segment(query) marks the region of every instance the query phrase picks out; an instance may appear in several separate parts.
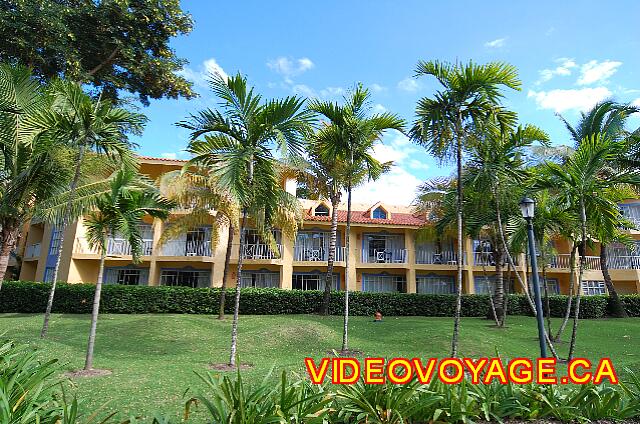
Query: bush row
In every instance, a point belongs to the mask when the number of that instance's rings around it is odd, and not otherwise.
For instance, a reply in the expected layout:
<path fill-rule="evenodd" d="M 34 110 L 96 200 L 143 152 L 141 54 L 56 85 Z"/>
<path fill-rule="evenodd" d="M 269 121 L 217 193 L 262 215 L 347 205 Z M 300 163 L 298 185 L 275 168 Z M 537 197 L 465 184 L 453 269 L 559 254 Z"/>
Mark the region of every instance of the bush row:
<path fill-rule="evenodd" d="M 139 313 L 176 313 L 211 314 L 216 313 L 221 289 L 210 288 L 158 287 L 105 285 L 102 292 L 101 312 L 130 314 Z M 456 295 L 350 292 L 350 311 L 352 315 L 368 316 L 379 310 L 385 316 L 452 316 L 455 308 Z M 256 315 L 295 314 L 315 313 L 322 300 L 323 292 L 273 289 L 242 289 L 239 313 Z M 51 284 L 22 281 L 5 282 L 0 293 L 0 312 L 35 313 L 44 311 Z M 68 313 L 91 313 L 94 284 L 60 284 L 57 288 L 53 311 Z M 583 296 L 581 303 L 581 318 L 601 318 L 607 316 L 608 304 L 607 296 Z M 464 316 L 477 317 L 486 316 L 489 309 L 489 298 L 485 295 L 463 295 L 462 300 L 462 312 Z M 532 315 L 531 309 L 524 295 L 509 295 L 508 311 L 509 315 Z M 556 318 L 564 315 L 568 296 L 556 295 L 549 298 L 551 314 Z M 640 317 L 640 295 L 623 295 L 621 297 L 630 316 Z M 338 315 L 343 313 L 344 292 L 332 292 L 329 313 Z M 228 289 L 226 311 L 232 313 L 234 289 Z"/>

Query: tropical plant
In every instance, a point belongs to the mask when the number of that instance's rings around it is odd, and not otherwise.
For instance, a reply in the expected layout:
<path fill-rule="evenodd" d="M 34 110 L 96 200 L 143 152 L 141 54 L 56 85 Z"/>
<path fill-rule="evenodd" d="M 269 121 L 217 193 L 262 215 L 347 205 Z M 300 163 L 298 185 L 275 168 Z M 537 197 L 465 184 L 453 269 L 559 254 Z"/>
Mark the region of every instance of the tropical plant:
<path fill-rule="evenodd" d="M 126 240 L 130 246 L 133 263 L 140 263 L 143 252 L 143 242 L 140 230 L 140 225 L 145 216 L 165 220 L 174 204 L 162 197 L 152 182 L 141 176 L 134 169 L 126 168 L 118 171 L 110 183 L 110 192 L 102 196 L 96 201 L 95 210 L 91 211 L 83 221 L 86 228 L 86 236 L 89 246 L 99 252 L 100 256 L 99 270 L 95 288 L 88 345 L 84 369 L 89 370 L 93 369 L 93 357 L 96 333 L 108 240 L 116 235 Z"/>
<path fill-rule="evenodd" d="M 610 100 L 598 103 L 585 113 L 581 113 L 581 117 L 575 128 L 565 119 L 561 117 L 574 142 L 578 146 L 582 140 L 597 134 L 615 141 L 623 141 L 632 139 L 635 135 L 626 129 L 626 123 L 632 114 L 640 112 L 640 108 L 634 106 L 618 104 Z M 598 227 L 593 229 L 600 243 L 600 263 L 608 294 L 611 299 L 611 317 L 627 317 L 624 306 L 620 300 L 609 272 L 607 252 L 608 244 L 615 241 L 626 240 L 619 227 Z M 616 158 L 610 165 L 616 167 L 626 167 L 628 163 L 628 151 L 623 151 L 620 158 Z"/>
<path fill-rule="evenodd" d="M 256 229 L 263 239 L 275 249 L 275 239 L 270 230 L 275 226 L 294 234 L 302 217 L 298 200 L 279 185 L 276 161 L 272 151 L 275 147 L 285 156 L 301 156 L 304 145 L 304 136 L 313 120 L 313 114 L 303 108 L 304 101 L 294 96 L 283 99 L 274 99 L 265 101 L 248 86 L 246 78 L 239 74 L 225 80 L 220 74 L 212 75 L 210 86 L 215 95 L 221 100 L 218 110 L 206 109 L 178 124 L 191 131 L 191 140 L 187 150 L 194 155 L 186 166 L 197 165 L 207 170 L 223 189 L 227 190 L 241 208 L 240 242 L 229 366 L 236 366 L 238 319 L 245 239 L 248 217 L 252 218 Z"/>
<path fill-rule="evenodd" d="M 574 154 L 563 164 L 548 162 L 544 167 L 544 173 L 537 183 L 537 187 L 551 189 L 567 210 L 571 210 L 578 218 L 580 226 L 580 263 L 572 335 L 569 351 L 569 361 L 573 358 L 576 344 L 583 276 L 586 266 L 586 252 L 590 228 L 618 228 L 626 223 L 618 206 L 618 202 L 633 195 L 633 189 L 640 187 L 640 172 L 634 169 L 614 169 L 609 166 L 628 149 L 626 142 L 610 140 L 604 134 L 595 134 L 587 138 L 582 139 Z"/>
<path fill-rule="evenodd" d="M 168 226 L 163 233 L 159 243 L 161 245 L 168 241 L 181 235 L 194 228 L 211 225 L 211 250 L 215 249 L 219 236 L 219 228 L 228 227 L 228 234 L 218 311 L 218 319 L 224 319 L 224 313 L 227 282 L 230 271 L 230 264 L 234 235 L 238 227 L 239 217 L 239 207 L 233 198 L 223 189 L 219 185 L 215 178 L 208 174 L 203 168 L 192 167 L 181 171 L 174 171 L 163 174 L 159 180 L 161 192 L 169 199 L 177 203 L 186 213 L 173 216 L 169 219 Z"/>
<path fill-rule="evenodd" d="M 345 234 L 345 269 L 349 270 L 352 188 L 365 179 L 375 180 L 391 166 L 391 162 L 381 163 L 372 156 L 374 146 L 387 130 L 404 131 L 404 120 L 398 116 L 388 112 L 371 114 L 370 91 L 361 85 L 357 84 L 350 94 L 344 97 L 344 105 L 339 105 L 332 102 L 316 100 L 310 102 L 309 109 L 322 116 L 324 124 L 313 139 L 320 160 L 325 163 L 334 161 L 340 164 L 340 170 L 338 174 L 347 177 L 342 182 L 347 194 L 347 214 Z M 342 351 L 348 352 L 349 287 L 349 272 L 345 272 L 345 300 Z"/>
<path fill-rule="evenodd" d="M 55 195 L 68 184 L 71 176 L 69 170 L 73 164 L 69 150 L 64 148 L 58 129 L 57 121 L 49 112 L 52 100 L 43 87 L 31 74 L 29 70 L 23 67 L 0 64 L 0 255 L 0 289 L 5 275 L 11 253 L 14 248 L 21 229 L 31 219 L 42 202 Z"/>
<path fill-rule="evenodd" d="M 458 254 L 457 285 L 458 301 L 455 315 L 452 342 L 452 356 L 457 357 L 463 276 L 462 262 L 463 250 L 463 231 L 462 192 L 463 188 L 461 183 L 463 152 L 472 131 L 482 127 L 487 118 L 494 117 L 503 128 L 514 124 L 515 117 L 501 109 L 498 104 L 502 97 L 502 88 L 520 89 L 520 84 L 515 67 L 502 63 L 495 62 L 484 65 L 478 65 L 472 62 L 465 64 L 452 64 L 435 61 L 419 61 L 416 70 L 416 76 L 434 76 L 443 87 L 437 91 L 432 98 L 426 97 L 419 100 L 415 110 L 416 118 L 410 133 L 412 140 L 426 148 L 428 152 L 443 160 L 455 157 L 457 174 L 457 230 Z"/>
<path fill-rule="evenodd" d="M 141 130 L 145 120 L 144 116 L 121 108 L 113 107 L 110 101 L 103 101 L 100 96 L 96 101 L 82 91 L 82 87 L 70 81 L 56 80 L 50 85 L 53 98 L 52 112 L 58 122 L 58 128 L 67 145 L 76 151 L 75 168 L 69 188 L 65 213 L 61 216 L 61 220 L 55 223 L 60 235 L 55 264 L 52 277 L 52 285 L 44 317 L 41 338 L 46 337 L 53 303 L 64 242 L 65 227 L 88 211 L 87 204 L 82 197 L 77 197 L 78 186 L 81 182 L 81 172 L 84 160 L 88 150 L 98 154 L 103 154 L 110 160 L 115 162 L 119 161 L 128 166 L 133 166 L 133 156 L 130 150 L 131 145 L 125 136 L 129 132 L 137 132 Z"/>

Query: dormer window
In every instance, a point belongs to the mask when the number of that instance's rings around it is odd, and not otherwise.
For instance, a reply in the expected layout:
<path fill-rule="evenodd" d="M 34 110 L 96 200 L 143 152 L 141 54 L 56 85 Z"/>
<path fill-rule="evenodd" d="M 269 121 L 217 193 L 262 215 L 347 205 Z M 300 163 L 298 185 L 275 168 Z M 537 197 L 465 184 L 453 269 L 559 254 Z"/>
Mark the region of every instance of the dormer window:
<path fill-rule="evenodd" d="M 377 219 L 387 219 L 387 213 L 382 207 L 378 207 L 372 211 L 372 218 Z"/>
<path fill-rule="evenodd" d="M 329 216 L 329 209 L 325 204 L 321 203 L 315 208 L 314 213 L 315 216 Z"/>

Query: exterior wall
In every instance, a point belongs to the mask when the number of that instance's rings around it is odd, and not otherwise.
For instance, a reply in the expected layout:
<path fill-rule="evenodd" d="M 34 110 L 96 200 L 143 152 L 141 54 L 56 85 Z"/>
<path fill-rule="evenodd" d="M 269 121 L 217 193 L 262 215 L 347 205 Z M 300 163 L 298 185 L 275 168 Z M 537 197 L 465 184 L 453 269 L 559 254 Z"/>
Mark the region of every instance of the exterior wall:
<path fill-rule="evenodd" d="M 443 261 L 437 264 L 418 264 L 415 245 L 417 226 L 362 223 L 352 223 L 347 267 L 347 260 L 335 261 L 334 272 L 339 275 L 340 286 L 344 290 L 348 274 L 349 290 L 362 290 L 363 274 L 382 274 L 403 276 L 406 281 L 406 292 L 417 293 L 417 276 L 432 274 L 453 276 L 455 280 L 457 266 L 454 261 Z M 157 221 L 146 220 L 153 227 L 153 250 L 151 255 L 143 257 L 139 267 L 149 268 L 148 284 L 154 286 L 160 284 L 160 276 L 163 269 L 177 269 L 190 268 L 210 271 L 209 286 L 220 287 L 222 283 L 229 228 L 220 228 L 217 243 L 209 256 L 165 256 L 159 241 L 167 224 Z M 85 228 L 80 221 L 69 226 L 66 230 L 59 279 L 70 283 L 93 282 L 98 278 L 99 255 L 86 247 Z M 326 261 L 303 260 L 295 257 L 295 238 L 282 234 L 282 257 L 256 257 L 243 260 L 243 269 L 249 272 L 263 270 L 279 273 L 279 287 L 289 290 L 292 286 L 292 274 L 298 272 L 326 272 Z M 33 245 L 40 244 L 39 256 L 24 257 L 20 275 L 20 279 L 42 281 L 45 271 L 52 230 L 51 226 L 40 223 L 32 223 L 23 235 L 19 248 L 23 254 Z M 381 232 L 404 237 L 405 262 L 379 263 L 363 262 L 362 252 L 366 235 Z M 548 267 L 547 272 L 548 278 L 556 279 L 563 294 L 569 293 L 569 270 L 567 264 L 571 246 L 566 240 L 555 240 L 555 248 L 558 254 L 564 258 L 563 267 Z M 466 239 L 464 244 L 463 293 L 475 293 L 474 278 L 483 275 L 483 267 L 474 264 L 473 240 Z M 619 293 L 640 293 L 640 269 L 611 269 L 610 272 Z M 179 169 L 183 163 L 151 159 L 142 162 L 141 171 L 154 179 L 164 172 Z M 233 239 L 230 270 L 227 281 L 227 287 L 236 287 L 239 244 L 239 232 L 231 235 Z M 107 260 L 106 267 L 119 267 L 131 264 L 131 256 L 110 255 Z M 316 230 L 329 231 L 331 223 L 324 221 L 308 220 L 300 230 Z M 524 255 L 519 255 L 517 271 L 527 285 L 528 273 Z M 584 279 L 602 281 L 603 277 L 598 268 L 585 271 Z M 338 244 L 344 248 L 346 227 L 344 222 L 340 222 L 338 229 L 342 239 Z M 592 264 L 596 265 L 600 247 L 587 251 Z M 400 207 L 384 205 L 392 217 Z M 495 275 L 495 267 L 486 266 L 486 272 L 490 275 Z M 635 231 L 630 233 L 635 240 L 640 240 L 640 232 Z M 516 282 L 515 292 L 524 291 Z M 454 241 L 453 250 L 457 251 Z"/>

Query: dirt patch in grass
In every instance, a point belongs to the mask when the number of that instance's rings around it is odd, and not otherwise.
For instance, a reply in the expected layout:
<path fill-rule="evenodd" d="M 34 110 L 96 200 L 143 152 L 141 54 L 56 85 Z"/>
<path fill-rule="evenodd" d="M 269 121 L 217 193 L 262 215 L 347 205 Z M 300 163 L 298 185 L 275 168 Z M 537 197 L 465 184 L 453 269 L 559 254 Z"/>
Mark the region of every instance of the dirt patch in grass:
<path fill-rule="evenodd" d="M 232 366 L 227 363 L 217 363 L 213 364 L 209 364 L 207 368 L 210 370 L 217 371 L 226 372 L 235 371 L 239 368 L 241 370 L 248 370 L 253 368 L 254 366 L 251 364 L 246 363 Z"/>
<path fill-rule="evenodd" d="M 112 370 L 102 369 L 91 369 L 89 370 L 81 370 L 65 372 L 64 375 L 69 378 L 86 377 L 94 377 L 107 376 L 112 374 Z"/>

